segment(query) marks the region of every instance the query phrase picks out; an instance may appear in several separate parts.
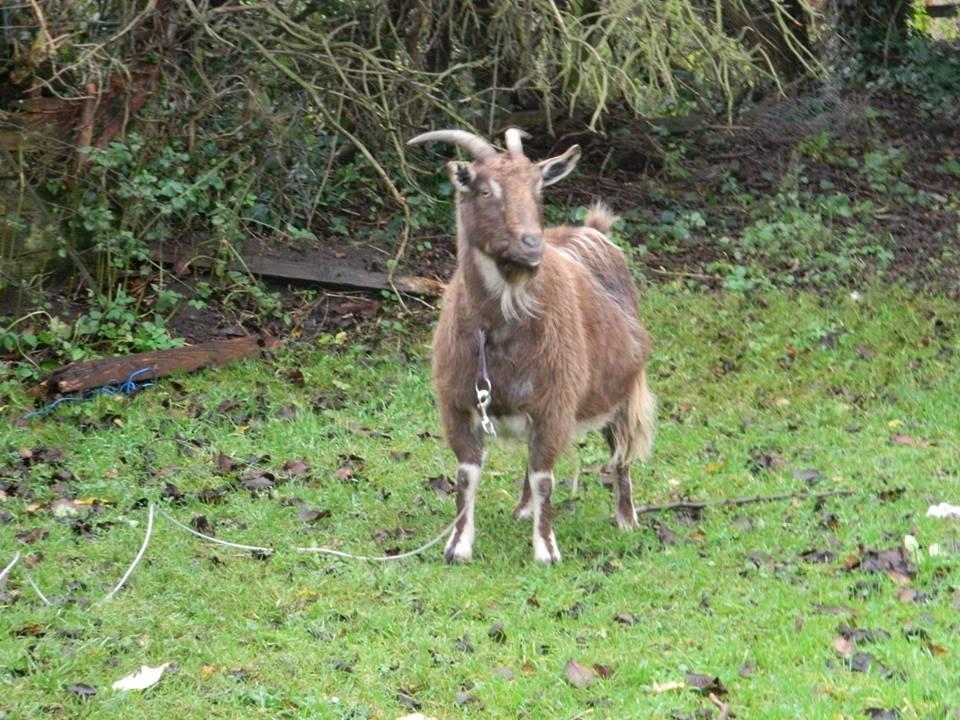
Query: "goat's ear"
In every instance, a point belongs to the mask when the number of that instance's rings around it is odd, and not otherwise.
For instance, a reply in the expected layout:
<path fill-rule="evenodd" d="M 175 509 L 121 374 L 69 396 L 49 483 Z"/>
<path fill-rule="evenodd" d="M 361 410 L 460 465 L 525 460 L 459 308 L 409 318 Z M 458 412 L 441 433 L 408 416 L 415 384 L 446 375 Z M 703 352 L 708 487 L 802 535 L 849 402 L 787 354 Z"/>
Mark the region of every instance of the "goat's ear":
<path fill-rule="evenodd" d="M 573 145 L 562 155 L 542 161 L 538 163 L 543 180 L 543 185 L 547 186 L 555 183 L 567 176 L 575 167 L 581 156 L 581 150 L 579 145 Z"/>
<path fill-rule="evenodd" d="M 476 172 L 471 163 L 463 161 L 452 161 L 447 164 L 451 183 L 457 191 L 466 193 L 470 191 L 476 176 Z"/>

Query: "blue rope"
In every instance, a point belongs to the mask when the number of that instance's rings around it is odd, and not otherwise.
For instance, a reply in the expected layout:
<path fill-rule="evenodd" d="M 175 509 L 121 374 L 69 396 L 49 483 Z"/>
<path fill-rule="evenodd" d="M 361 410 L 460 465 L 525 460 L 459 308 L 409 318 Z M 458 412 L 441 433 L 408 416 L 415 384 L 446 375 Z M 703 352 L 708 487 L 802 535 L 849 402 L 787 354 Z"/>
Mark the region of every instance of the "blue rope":
<path fill-rule="evenodd" d="M 62 403 L 90 399 L 98 395 L 115 395 L 122 394 L 130 396 L 140 390 L 154 386 L 154 382 L 137 382 L 136 378 L 154 368 L 142 368 L 131 373 L 125 382 L 114 385 L 107 385 L 87 391 L 80 396 L 65 396 L 57 399 L 45 407 L 22 416 L 21 420 L 26 420 L 35 417 L 43 417 L 51 413 Z"/>

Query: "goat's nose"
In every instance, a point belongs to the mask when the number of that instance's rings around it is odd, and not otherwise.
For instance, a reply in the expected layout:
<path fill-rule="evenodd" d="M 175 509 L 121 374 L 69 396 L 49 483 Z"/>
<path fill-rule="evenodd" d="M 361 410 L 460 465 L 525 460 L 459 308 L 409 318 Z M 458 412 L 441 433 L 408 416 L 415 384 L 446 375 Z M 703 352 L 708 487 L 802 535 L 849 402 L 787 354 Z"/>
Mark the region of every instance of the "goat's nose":
<path fill-rule="evenodd" d="M 524 248 L 530 250 L 538 250 L 542 246 L 543 240 L 542 234 L 536 233 L 537 234 L 530 233 L 521 235 L 520 241 Z"/>

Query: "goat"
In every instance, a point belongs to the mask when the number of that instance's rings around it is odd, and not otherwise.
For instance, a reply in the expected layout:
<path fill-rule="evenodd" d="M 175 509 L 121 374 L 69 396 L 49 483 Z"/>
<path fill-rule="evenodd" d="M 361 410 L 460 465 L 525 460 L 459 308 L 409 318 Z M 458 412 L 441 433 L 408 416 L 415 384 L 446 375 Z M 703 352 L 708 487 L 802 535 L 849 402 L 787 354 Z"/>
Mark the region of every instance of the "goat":
<path fill-rule="evenodd" d="M 511 127 L 505 134 L 506 151 L 501 153 L 481 137 L 458 129 L 421 133 L 407 143 L 448 142 L 471 152 L 474 160 L 448 162 L 449 177 L 456 191 L 457 267 L 446 291 L 432 345 L 432 373 L 444 435 L 458 462 L 456 489 L 457 520 L 445 550 L 446 562 L 470 561 L 475 534 L 474 507 L 484 456 L 484 433 L 513 435 L 528 440 L 528 459 L 522 494 L 513 516 L 533 519 L 534 561 L 548 565 L 562 560 L 552 528 L 551 498 L 555 462 L 579 432 L 601 428 L 610 449 L 616 475 L 614 485 L 614 519 L 621 530 L 637 527 L 630 473 L 631 460 L 650 457 L 654 435 L 655 399 L 647 387 L 645 368 L 652 344 L 638 317 L 636 288 L 621 251 L 605 235 L 617 218 L 604 204 L 593 204 L 581 226 L 543 227 L 541 191 L 572 172 L 582 152 L 576 144 L 561 155 L 533 164 L 521 148 L 524 132 Z"/>

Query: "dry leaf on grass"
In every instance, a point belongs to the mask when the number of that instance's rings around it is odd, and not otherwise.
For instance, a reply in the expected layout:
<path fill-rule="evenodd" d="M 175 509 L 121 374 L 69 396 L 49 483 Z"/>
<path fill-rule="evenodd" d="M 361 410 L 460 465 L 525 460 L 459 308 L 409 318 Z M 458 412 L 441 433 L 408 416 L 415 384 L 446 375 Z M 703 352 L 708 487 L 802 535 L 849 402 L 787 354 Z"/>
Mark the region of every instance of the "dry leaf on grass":
<path fill-rule="evenodd" d="M 140 670 L 113 683 L 112 688 L 118 691 L 144 690 L 158 683 L 170 663 L 168 662 L 156 667 L 143 665 Z"/>
<path fill-rule="evenodd" d="M 581 689 L 590 685 L 595 678 L 595 672 L 590 668 L 574 660 L 567 661 L 564 671 L 568 680 L 573 686 Z"/>
<path fill-rule="evenodd" d="M 654 692 L 659 694 L 662 693 L 677 690 L 682 690 L 687 688 L 687 684 L 682 681 L 667 681 L 662 683 L 654 682 L 651 687 Z"/>

